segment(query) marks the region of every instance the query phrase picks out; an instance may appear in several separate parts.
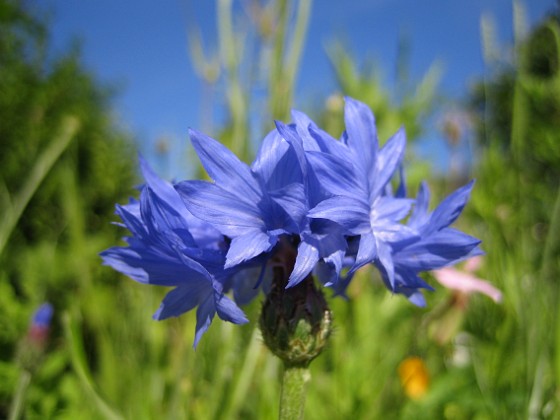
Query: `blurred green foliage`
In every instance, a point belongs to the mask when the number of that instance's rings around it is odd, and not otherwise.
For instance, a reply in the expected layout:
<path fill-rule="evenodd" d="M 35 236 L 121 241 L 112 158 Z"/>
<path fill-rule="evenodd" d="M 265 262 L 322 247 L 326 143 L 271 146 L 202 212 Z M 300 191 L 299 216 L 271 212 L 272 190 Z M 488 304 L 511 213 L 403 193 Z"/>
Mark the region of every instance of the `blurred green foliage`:
<path fill-rule="evenodd" d="M 560 175 L 560 75 L 558 63 L 560 55 L 560 44 L 559 17 L 552 15 L 540 24 L 525 40 L 517 45 L 514 63 L 494 63 L 490 81 L 475 85 L 471 101 L 471 107 L 476 117 L 477 141 L 484 151 L 488 150 L 499 155 L 511 172 L 518 174 L 520 182 L 528 186 L 525 207 L 525 215 L 528 219 L 520 221 L 522 225 L 540 222 L 546 223 L 550 222 L 550 210 L 553 206 Z"/>
<path fill-rule="evenodd" d="M 18 340 L 25 335 L 30 315 L 41 302 L 50 301 L 59 316 L 66 308 L 82 312 L 84 302 L 89 300 L 93 284 L 102 288 L 102 282 L 116 283 L 117 276 L 110 272 L 100 277 L 98 251 L 118 240 L 118 232 L 108 224 L 113 219 L 114 203 L 126 197 L 135 181 L 133 148 L 128 135 L 117 128 L 108 110 L 109 91 L 98 84 L 89 72 L 82 67 L 77 49 L 53 58 L 49 44 L 48 29 L 38 11 L 25 8 L 20 1 L 2 0 L 0 4 L 0 120 L 0 211 L 2 218 L 0 225 L 0 360 L 0 417 L 5 417 L 17 378 L 17 367 L 10 363 L 15 357 Z M 48 412 L 63 407 L 65 397 L 59 394 L 70 365 L 66 348 L 55 338 L 43 385 L 32 392 L 27 415 L 47 416 Z M 60 325 L 55 323 L 55 331 L 59 333 Z"/>
<path fill-rule="evenodd" d="M 206 55 L 200 33 L 193 22 L 189 35 L 189 49 L 194 67 L 206 88 L 203 101 L 204 131 L 215 136 L 240 157 L 250 160 L 257 145 L 251 143 L 250 138 L 272 129 L 274 119 L 287 122 L 292 105 L 295 84 L 312 5 L 312 0 L 276 0 L 272 1 L 250 0 L 236 7 L 232 0 L 217 0 L 217 53 Z M 208 99 L 221 86 L 219 93 L 226 101 L 226 121 L 216 127 L 208 116 L 213 114 L 215 104 Z"/>
<path fill-rule="evenodd" d="M 467 326 L 471 329 L 479 330 L 480 344 L 477 348 L 477 357 L 487 361 L 478 371 L 485 383 L 485 397 L 494 415 L 503 417 L 512 412 L 518 412 L 529 418 L 548 418 L 558 414 L 558 385 L 560 378 L 560 328 L 558 308 L 560 268 L 560 129 L 559 123 L 560 97 L 560 35 L 559 16 L 557 12 L 548 17 L 527 35 L 517 31 L 512 61 L 507 62 L 500 58 L 490 61 L 488 78 L 475 86 L 471 99 L 480 157 L 474 171 L 478 180 L 468 214 L 469 220 L 476 228 L 488 253 L 486 273 L 504 292 L 505 299 L 502 310 L 486 312 L 484 322 L 473 317 Z M 517 23 L 524 21 L 523 8 L 516 2 L 515 17 Z M 496 342 L 484 331 L 489 328 L 495 333 Z M 482 31 L 491 32 L 489 22 L 485 20 Z"/>
<path fill-rule="evenodd" d="M 372 109 L 375 115 L 377 128 L 381 142 L 385 141 L 402 126 L 406 127 L 407 141 L 415 141 L 422 133 L 422 129 L 428 117 L 432 116 L 437 104 L 437 85 L 441 76 L 442 69 L 438 63 L 433 64 L 420 81 L 410 81 L 406 76 L 408 72 L 407 63 L 408 48 L 404 42 L 399 45 L 399 55 L 396 84 L 399 88 L 399 95 L 392 92 L 387 88 L 381 66 L 366 62 L 359 66 L 359 61 L 349 53 L 349 49 L 339 43 L 333 43 L 328 49 L 329 56 L 340 91 L 332 95 L 328 98 L 323 111 L 318 117 L 318 123 L 333 135 L 339 136 L 343 129 L 343 111 L 344 107 L 343 96 L 349 96 L 365 103 Z"/>
<path fill-rule="evenodd" d="M 32 311 L 45 299 L 55 305 L 55 317 L 49 344 L 37 370 L 32 373 L 23 404 L 24 418 L 198 419 L 275 418 L 279 406 L 281 364 L 266 350 L 256 327 L 260 301 L 243 308 L 252 322 L 242 327 L 215 321 L 195 352 L 191 347 L 195 322 L 194 313 L 160 323 L 150 319 L 165 291 L 133 283 L 100 264 L 97 252 L 117 243 L 124 230 L 112 225 L 114 204 L 133 194 L 135 155 L 128 135 L 119 128 L 109 112 L 111 93 L 81 66 L 78 48 L 54 58 L 48 43 L 48 26 L 39 13 L 14 0 L 0 0 L 0 214 L 0 238 L 7 238 L 0 255 L 0 417 L 6 417 L 23 375 L 17 357 Z M 560 150 L 557 111 L 560 107 L 560 50 L 558 16 L 552 16 L 524 38 L 518 33 L 514 63 L 489 61 L 489 76 L 475 88 L 471 100 L 479 159 L 472 171 L 477 180 L 472 199 L 461 219 L 462 229 L 483 239 L 487 255 L 479 273 L 504 291 L 504 302 L 498 306 L 485 297 L 460 295 L 436 286 L 425 309 L 416 308 L 404 299 L 392 296 L 368 269 L 359 273 L 349 289 L 350 300 L 330 299 L 335 328 L 330 345 L 311 365 L 312 378 L 305 411 L 307 419 L 341 418 L 372 419 L 380 418 L 433 419 L 555 418 L 559 412 L 557 384 L 560 380 L 560 329 L 558 306 L 560 207 L 558 178 Z M 217 9 L 220 35 L 217 55 L 208 58 L 199 38 L 191 33 L 191 52 L 204 84 L 226 99 L 227 117 L 223 124 L 203 127 L 248 159 L 252 152 L 251 138 L 262 138 L 272 117 L 287 121 L 312 2 L 249 0 L 240 14 L 231 0 L 219 0 Z M 342 129 L 342 95 L 349 95 L 368 103 L 375 112 L 382 142 L 404 123 L 410 140 L 417 138 L 438 99 L 437 82 L 440 67 L 434 66 L 418 84 L 406 82 L 397 98 L 385 87 L 378 67 L 358 67 L 358 59 L 335 44 L 329 51 L 340 90 L 306 111 L 335 136 Z M 410 399 L 399 378 L 399 365 L 411 355 L 420 356 L 430 377 L 422 396 Z M 439 198 L 456 186 L 457 178 L 445 177 L 429 180 Z M 410 188 L 416 188 L 419 163 L 413 163 Z M 516 20 L 522 20 L 522 10 L 516 5 Z"/>

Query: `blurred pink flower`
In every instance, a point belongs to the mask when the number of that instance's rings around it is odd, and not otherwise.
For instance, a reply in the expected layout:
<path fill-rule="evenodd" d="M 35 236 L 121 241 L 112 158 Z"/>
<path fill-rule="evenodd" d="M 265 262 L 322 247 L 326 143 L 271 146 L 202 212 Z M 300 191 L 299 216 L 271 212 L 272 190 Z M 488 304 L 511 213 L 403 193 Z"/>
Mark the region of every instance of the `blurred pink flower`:
<path fill-rule="evenodd" d="M 476 292 L 481 293 L 489 297 L 497 303 L 502 302 L 502 292 L 485 280 L 477 277 L 472 273 L 480 267 L 481 263 L 481 257 L 475 257 L 468 260 L 464 267 L 464 272 L 453 268 L 444 268 L 436 270 L 432 272 L 438 282 L 449 289 L 463 293 L 468 295 Z"/>
<path fill-rule="evenodd" d="M 475 256 L 465 261 L 465 263 L 463 267 L 463 271 L 469 273 L 473 273 L 477 271 L 482 267 L 483 257 L 481 256 Z"/>

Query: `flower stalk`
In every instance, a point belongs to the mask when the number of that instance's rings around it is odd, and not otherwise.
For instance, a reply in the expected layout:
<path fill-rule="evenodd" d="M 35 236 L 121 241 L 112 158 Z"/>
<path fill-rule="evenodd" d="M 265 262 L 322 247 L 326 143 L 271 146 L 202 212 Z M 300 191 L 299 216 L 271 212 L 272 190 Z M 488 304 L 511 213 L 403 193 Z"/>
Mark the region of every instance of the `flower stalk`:
<path fill-rule="evenodd" d="M 34 374 L 37 370 L 43 357 L 47 343 L 53 311 L 52 305 L 48 303 L 43 303 L 35 312 L 33 316 L 27 333 L 20 343 L 17 354 L 17 362 L 21 369 L 21 371 L 10 407 L 9 420 L 16 420 L 22 417 L 25 399 L 29 385 Z"/>
<path fill-rule="evenodd" d="M 285 363 L 282 384 L 279 420 L 286 420 L 303 419 L 304 410 L 307 387 L 311 377 L 308 367 L 289 365 Z"/>
<path fill-rule="evenodd" d="M 271 289 L 263 306 L 260 319 L 260 326 L 265 344 L 284 364 L 284 370 L 280 403 L 280 419 L 303 419 L 306 391 L 306 385 L 310 379 L 308 367 L 311 361 L 319 355 L 327 343 L 332 329 L 332 315 L 322 292 L 315 287 L 313 276 L 309 275 L 300 283 L 295 286 L 287 288 L 289 276 L 293 269 L 296 256 L 295 246 L 287 240 L 282 240 L 276 258 L 271 262 L 273 267 L 273 277 Z"/>
<path fill-rule="evenodd" d="M 24 406 L 24 402 L 28 387 L 31 381 L 32 375 L 29 371 L 23 370 L 20 375 L 18 381 L 16 390 L 15 390 L 13 399 L 10 407 L 9 420 L 19 420 L 22 416 Z"/>

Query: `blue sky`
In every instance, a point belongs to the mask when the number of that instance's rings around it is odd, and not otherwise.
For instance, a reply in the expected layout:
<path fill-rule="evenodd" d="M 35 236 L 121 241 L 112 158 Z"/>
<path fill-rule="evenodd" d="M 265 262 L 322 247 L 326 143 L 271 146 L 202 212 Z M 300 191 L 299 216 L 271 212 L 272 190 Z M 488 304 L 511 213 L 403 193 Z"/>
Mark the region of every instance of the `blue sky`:
<path fill-rule="evenodd" d="M 100 80 L 117 85 L 121 89 L 114 102 L 115 112 L 145 148 L 154 144 L 157 138 L 164 136 L 180 147 L 187 142 L 186 132 L 188 127 L 200 127 L 202 119 L 200 108 L 202 91 L 200 81 L 194 73 L 188 54 L 187 35 L 193 24 L 200 27 L 208 45 L 215 46 L 215 2 L 210 0 L 143 0 L 129 1 L 99 0 L 50 0 L 48 4 L 52 15 L 52 41 L 56 49 L 64 51 L 76 37 L 82 40 L 84 62 Z M 361 60 L 369 58 L 380 64 L 389 84 L 394 70 L 399 37 L 404 33 L 410 42 L 410 72 L 412 79 L 419 79 L 436 59 L 443 63 L 444 73 L 440 85 L 442 92 L 459 98 L 467 92 L 469 83 L 485 74 L 480 44 L 480 18 L 485 13 L 495 21 L 498 41 L 505 44 L 512 40 L 512 0 L 362 0 L 342 2 L 338 0 L 314 0 L 308 35 L 298 80 L 295 107 L 301 106 L 309 96 L 326 95 L 336 90 L 335 80 L 325 52 L 325 44 L 336 39 L 342 39 L 355 57 Z M 536 23 L 555 6 L 555 0 L 531 0 L 523 2 L 529 25 Z M 166 162 L 165 176 L 182 176 L 179 161 Z M 176 159 L 183 159 L 182 153 L 176 153 Z"/>

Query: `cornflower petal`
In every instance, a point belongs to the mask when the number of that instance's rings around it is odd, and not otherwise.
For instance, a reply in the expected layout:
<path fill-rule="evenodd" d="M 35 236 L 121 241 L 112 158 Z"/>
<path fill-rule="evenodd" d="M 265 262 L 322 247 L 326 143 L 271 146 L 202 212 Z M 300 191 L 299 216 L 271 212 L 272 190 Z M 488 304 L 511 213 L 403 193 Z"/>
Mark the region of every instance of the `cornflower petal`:
<path fill-rule="evenodd" d="M 348 275 L 352 275 L 355 271 L 369 263 L 373 262 L 378 255 L 378 244 L 376 239 L 372 233 L 365 233 L 360 236 L 359 247 L 356 257 L 355 263 L 349 271 Z"/>
<path fill-rule="evenodd" d="M 290 216 L 297 227 L 297 231 L 302 230 L 305 222 L 305 217 L 308 211 L 307 200 L 303 184 L 299 183 L 294 183 L 288 185 L 281 189 L 275 191 L 270 194 L 272 199 L 280 206 L 284 209 L 286 213 Z"/>
<path fill-rule="evenodd" d="M 377 237 L 382 241 L 392 245 L 394 244 L 407 243 L 415 241 L 420 238 L 417 232 L 409 227 L 408 226 L 396 223 L 394 223 L 383 227 L 383 229 L 378 231 L 374 230 Z"/>
<path fill-rule="evenodd" d="M 351 161 L 351 154 L 348 148 L 341 142 L 332 137 L 331 135 L 320 129 L 305 113 L 293 110 L 291 114 L 296 127 L 297 132 L 302 139 L 303 147 L 306 152 L 322 152 L 347 158 Z"/>
<path fill-rule="evenodd" d="M 319 260 L 319 252 L 317 248 L 305 242 L 301 242 L 298 247 L 297 255 L 295 264 L 287 285 L 286 288 L 292 287 L 296 285 L 306 278 L 313 269 Z"/>
<path fill-rule="evenodd" d="M 223 234 L 229 236 L 237 236 L 245 233 L 247 229 L 253 229 L 257 228 L 264 229 L 265 226 L 260 213 L 256 205 L 252 205 L 238 195 L 230 192 L 212 183 L 205 181 L 185 181 L 176 185 L 176 189 L 182 197 L 186 207 L 192 214 L 210 224 Z"/>
<path fill-rule="evenodd" d="M 393 176 L 403 158 L 406 144 L 406 135 L 403 127 L 401 128 L 391 137 L 377 155 L 376 167 L 376 171 L 369 171 L 375 173 L 375 179 L 371 180 L 373 186 L 375 185 L 370 194 L 370 200 L 374 200 Z"/>
<path fill-rule="evenodd" d="M 324 257 L 317 265 L 314 272 L 317 276 L 319 280 L 324 286 L 336 289 L 337 285 L 342 281 L 340 278 L 340 274 L 343 267 L 343 263 L 345 255 L 345 250 L 341 249 L 336 251 L 331 254 Z"/>
<path fill-rule="evenodd" d="M 141 166 L 146 182 L 142 189 L 139 201 L 131 200 L 127 206 L 117 206 L 117 213 L 134 236 L 125 239 L 129 246 L 111 248 L 101 253 L 104 264 L 108 265 L 137 281 L 150 284 L 176 287 L 167 294 L 154 315 L 154 319 L 163 319 L 181 314 L 198 306 L 195 339 L 195 346 L 210 324 L 218 308 L 220 317 L 235 323 L 247 322 L 241 310 L 230 300 L 224 298 L 222 281 L 227 282 L 233 272 L 224 271 L 225 253 L 223 249 L 223 237 L 214 228 L 191 214 L 184 203 L 183 198 L 171 184 L 157 177 L 146 162 L 141 159 Z M 240 212 L 238 204 L 236 215 Z"/>
<path fill-rule="evenodd" d="M 156 193 L 150 188 L 145 188 L 142 192 L 140 198 L 140 211 L 142 221 L 146 228 L 148 236 L 144 239 L 155 244 L 162 249 L 169 249 L 174 244 L 183 244 L 194 245 L 194 240 L 188 231 L 188 227 L 184 220 L 181 220 L 180 214 L 176 212 L 172 213 L 168 211 L 166 203 L 158 197 Z M 180 238 L 173 232 L 180 231 L 184 233 Z M 182 209 L 186 213 L 186 209 L 183 204 Z"/>
<path fill-rule="evenodd" d="M 430 291 L 434 291 L 435 289 L 420 277 L 418 275 L 415 271 L 406 268 L 395 266 L 395 277 L 397 288 L 425 289 Z"/>
<path fill-rule="evenodd" d="M 190 129 L 189 132 L 193 146 L 209 176 L 223 188 L 235 190 L 242 196 L 252 201 L 258 201 L 261 196 L 260 190 L 256 181 L 253 176 L 249 167 L 238 159 L 231 151 L 218 141 L 195 130 Z"/>
<path fill-rule="evenodd" d="M 293 147 L 290 142 L 283 138 L 277 130 L 267 136 L 266 141 L 262 146 L 252 167 L 253 172 L 263 181 L 267 191 L 273 191 L 279 189 L 296 182 L 303 183 L 303 175 L 300 161 Z"/>
<path fill-rule="evenodd" d="M 331 136 L 327 133 L 321 130 L 315 126 L 311 125 L 308 129 L 311 136 L 319 147 L 321 152 L 327 153 L 333 155 L 339 156 L 342 158 L 351 162 L 353 161 L 353 153 L 351 149 L 347 146 L 345 142 L 337 140 Z"/>
<path fill-rule="evenodd" d="M 458 189 L 443 200 L 434 211 L 430 220 L 425 229 L 424 234 L 428 235 L 445 227 L 453 223 L 461 213 L 469 197 L 471 191 L 474 184 L 474 180 L 471 180 L 468 184 Z"/>
<path fill-rule="evenodd" d="M 258 266 L 251 267 L 239 272 L 232 276 L 231 281 L 231 285 L 235 302 L 239 305 L 245 305 L 252 301 L 260 292 L 261 287 L 266 294 L 272 275 L 268 271 L 266 267 L 266 259 L 265 263 Z"/>
<path fill-rule="evenodd" d="M 360 234 L 371 230 L 369 211 L 369 206 L 359 198 L 353 197 L 335 196 L 321 202 L 314 208 L 310 210 L 308 216 L 317 219 L 328 219 L 338 224 L 351 233 L 356 234 Z"/>
<path fill-rule="evenodd" d="M 199 304 L 196 315 L 197 319 L 195 330 L 195 336 L 193 346 L 196 349 L 200 340 L 203 335 L 208 329 L 213 319 L 216 312 L 214 297 L 211 293 L 204 301 Z"/>
<path fill-rule="evenodd" d="M 383 280 L 389 289 L 392 289 L 394 293 L 402 294 L 414 305 L 422 307 L 426 305 L 426 302 L 423 295 L 418 289 L 426 289 L 431 291 L 435 290 L 413 271 L 403 267 L 395 266 L 395 273 L 394 271 L 395 280 L 394 289 L 391 285 L 387 275 L 383 270 L 382 275 Z"/>
<path fill-rule="evenodd" d="M 371 218 L 373 226 L 380 225 L 382 226 L 391 223 L 399 222 L 407 216 L 414 201 L 414 200 L 402 198 L 396 198 L 384 196 L 385 197 L 378 197 L 371 207 Z"/>
<path fill-rule="evenodd" d="M 187 228 L 183 214 L 185 209 L 184 204 L 172 185 L 159 178 L 149 166 L 146 160 L 139 156 L 141 172 L 146 182 L 146 187 L 142 193 L 142 197 L 149 193 L 149 200 L 148 207 L 153 210 L 153 216 L 161 222 L 165 227 L 174 228 Z M 146 207 L 141 205 L 140 211 Z"/>
<path fill-rule="evenodd" d="M 405 181 L 404 170 L 402 163 L 400 163 L 399 166 L 399 176 L 400 180 L 399 184 L 395 193 L 395 197 L 398 198 L 405 198 L 407 193 L 406 185 Z"/>
<path fill-rule="evenodd" d="M 138 205 L 130 206 L 132 205 L 116 205 L 116 209 L 115 213 L 120 217 L 124 224 L 124 225 L 134 236 L 145 239 L 148 235 L 145 225 L 142 223 L 139 208 L 139 202 Z"/>
<path fill-rule="evenodd" d="M 387 280 L 392 291 L 395 291 L 395 272 L 393 260 L 390 246 L 386 245 L 383 241 L 379 241 L 376 243 L 377 247 L 377 252 L 375 264 L 380 270 L 382 274 Z M 361 242 L 360 247 L 361 249 Z"/>
<path fill-rule="evenodd" d="M 277 130 L 273 130 L 268 134 L 266 135 L 261 145 L 254 162 L 251 166 L 252 171 L 258 175 L 264 183 L 268 185 L 269 182 L 274 182 L 272 175 L 279 160 L 288 150 L 290 146 L 280 135 Z M 276 189 L 275 186 L 271 186 L 272 189 Z"/>
<path fill-rule="evenodd" d="M 315 124 L 307 115 L 302 112 L 296 110 L 292 110 L 291 113 L 292 120 L 295 124 L 297 131 L 302 140 L 305 151 L 321 151 L 321 147 L 319 142 L 310 134 L 310 129 L 319 130 Z"/>
<path fill-rule="evenodd" d="M 297 159 L 297 164 L 299 171 L 294 172 L 301 172 L 301 177 L 300 182 L 304 183 L 303 182 L 307 177 L 307 160 L 305 156 L 305 152 L 303 146 L 302 140 L 298 134 L 297 130 L 294 126 L 290 126 L 286 125 L 279 121 L 275 121 L 276 127 L 279 133 L 290 145 L 293 152 L 293 156 Z"/>
<path fill-rule="evenodd" d="M 140 283 L 164 286 L 175 286 L 179 283 L 179 279 L 194 275 L 192 271 L 179 262 L 161 254 L 156 254 L 147 248 L 138 250 L 130 247 L 114 247 L 100 253 L 103 260 L 103 264 L 108 266 Z"/>
<path fill-rule="evenodd" d="M 216 298 L 216 311 L 219 317 L 223 320 L 231 322 L 235 324 L 243 324 L 249 322 L 245 315 L 243 311 L 230 299 L 222 294 Z"/>
<path fill-rule="evenodd" d="M 427 271 L 439 268 L 456 263 L 472 256 L 472 251 L 475 250 L 481 241 L 473 237 L 452 228 L 446 228 L 407 247 L 395 254 L 394 258 L 410 269 L 417 272 L 422 271 Z"/>
<path fill-rule="evenodd" d="M 270 251 L 274 245 L 276 245 L 278 238 L 277 236 L 269 235 L 260 230 L 253 229 L 240 236 L 233 238 L 228 251 L 224 268 L 230 268 L 243 262 L 253 258 L 261 254 L 261 253 Z"/>
<path fill-rule="evenodd" d="M 334 195 L 347 195 L 356 194 L 365 195 L 365 191 L 363 191 L 361 185 L 357 182 L 357 178 L 352 166 L 349 162 L 335 155 L 321 152 L 307 152 L 307 157 L 319 182 L 325 190 Z"/>
<path fill-rule="evenodd" d="M 418 192 L 414 210 L 411 215 L 409 219 L 408 224 L 410 227 L 418 229 L 421 226 L 427 224 L 430 216 L 428 209 L 429 209 L 430 193 L 429 188 L 424 181 L 421 184 Z"/>
<path fill-rule="evenodd" d="M 157 311 L 153 316 L 154 319 L 159 320 L 163 320 L 172 317 L 176 317 L 195 308 L 200 302 L 211 296 L 213 292 L 208 281 L 203 280 L 201 281 L 191 281 L 187 284 L 183 284 L 168 292 Z"/>
<path fill-rule="evenodd" d="M 400 293 L 406 296 L 411 303 L 419 307 L 426 307 L 427 304 L 424 296 L 421 292 L 414 289 L 401 288 Z"/>
<path fill-rule="evenodd" d="M 370 174 L 375 171 L 378 146 L 377 132 L 375 124 L 375 119 L 372 112 L 369 107 L 362 103 L 346 96 L 345 101 L 344 118 L 346 127 L 346 131 L 348 135 L 347 140 L 348 147 L 352 150 L 355 161 L 360 167 L 364 174 Z"/>

